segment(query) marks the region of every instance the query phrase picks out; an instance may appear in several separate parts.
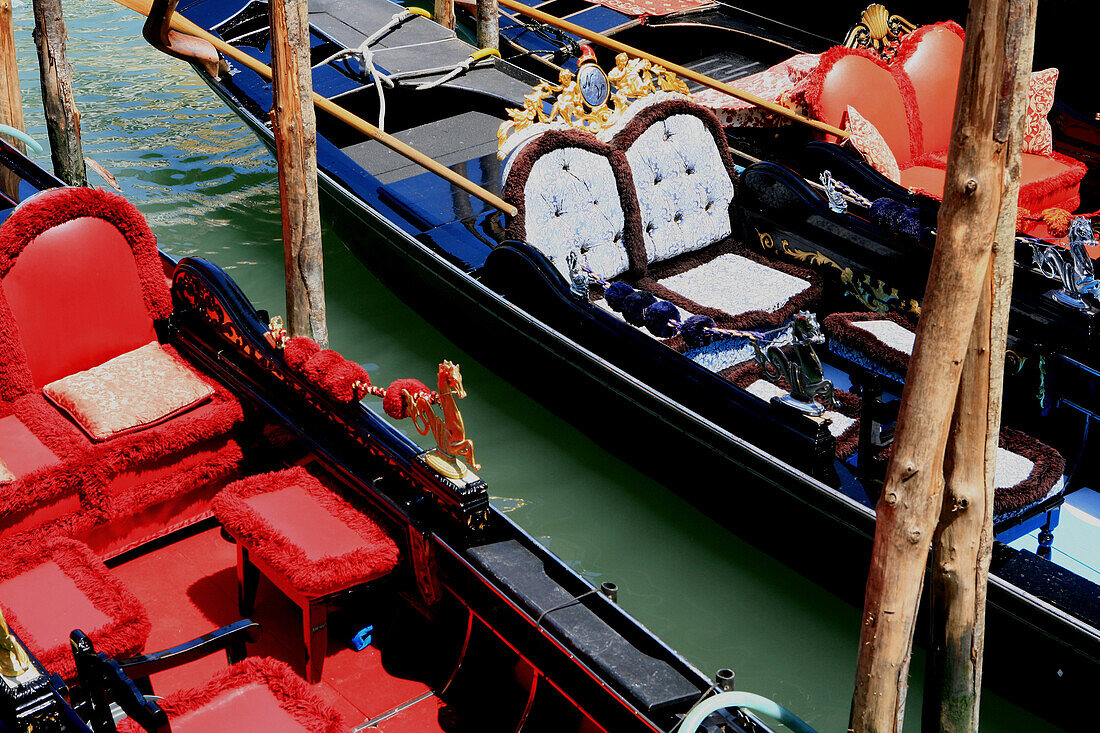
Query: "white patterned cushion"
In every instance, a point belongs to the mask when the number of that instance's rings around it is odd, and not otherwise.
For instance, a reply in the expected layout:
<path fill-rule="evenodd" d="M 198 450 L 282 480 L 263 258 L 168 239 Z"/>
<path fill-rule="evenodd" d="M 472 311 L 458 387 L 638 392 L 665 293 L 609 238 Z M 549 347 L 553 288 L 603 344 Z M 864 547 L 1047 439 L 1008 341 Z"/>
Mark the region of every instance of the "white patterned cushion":
<path fill-rule="evenodd" d="M 659 280 L 660 284 L 703 306 L 718 309 L 730 315 L 737 315 L 753 311 L 774 312 L 785 306 L 790 300 L 811 286 L 807 281 L 739 255 L 723 254 L 710 261 L 685 272 Z"/>
<path fill-rule="evenodd" d="M 731 235 L 731 225 L 728 208 L 733 197 L 733 185 L 711 132 L 698 117 L 688 114 L 676 114 L 655 122 L 636 139 L 626 152 L 639 202 L 643 239 L 649 263 L 665 260 L 683 253 L 701 249 Z"/>
<path fill-rule="evenodd" d="M 525 232 L 527 241 L 544 253 L 552 264 L 569 279 L 566 256 L 577 247 L 586 255 L 589 266 L 603 278 L 612 278 L 626 271 L 629 264 L 624 243 L 624 214 L 610 162 L 607 158 L 579 148 L 568 147 L 555 149 L 545 154 L 534 163 L 524 187 Z"/>

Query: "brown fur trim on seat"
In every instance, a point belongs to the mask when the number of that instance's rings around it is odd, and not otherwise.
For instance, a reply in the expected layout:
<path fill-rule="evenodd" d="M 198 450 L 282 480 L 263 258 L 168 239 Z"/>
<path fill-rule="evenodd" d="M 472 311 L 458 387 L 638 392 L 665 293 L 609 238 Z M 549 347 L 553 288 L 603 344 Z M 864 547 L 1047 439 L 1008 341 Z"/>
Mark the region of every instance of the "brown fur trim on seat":
<path fill-rule="evenodd" d="M 829 337 L 848 347 L 857 349 L 867 355 L 869 359 L 901 375 L 906 374 L 910 359 L 910 355 L 889 346 L 864 329 L 854 324 L 870 321 L 891 321 L 915 333 L 916 323 L 912 318 L 896 313 L 862 312 L 832 313 L 821 322 L 823 332 Z"/>
<path fill-rule="evenodd" d="M 1012 487 L 999 488 L 995 491 L 994 504 L 994 516 L 1022 509 L 1043 499 L 1062 476 L 1066 461 L 1058 451 L 1035 438 L 1011 428 L 1002 428 L 999 443 L 1001 448 L 1021 456 L 1033 462 L 1034 466 L 1026 479 Z"/>
<path fill-rule="evenodd" d="M 786 263 L 774 261 L 750 251 L 730 238 L 721 243 L 656 264 L 651 270 L 648 277 L 639 280 L 638 286 L 692 314 L 709 316 L 714 319 L 717 326 L 723 328 L 751 330 L 773 328 L 783 324 L 797 311 L 810 309 L 820 300 L 823 290 L 823 276 L 819 273 Z M 696 302 L 660 284 L 659 280 L 687 272 L 707 263 L 724 254 L 734 254 L 808 282 L 810 287 L 795 296 L 783 307 L 773 312 L 751 311 L 734 315 Z"/>
<path fill-rule="evenodd" d="M 506 229 L 506 238 L 526 241 L 525 204 L 525 187 L 535 163 L 545 155 L 555 150 L 566 148 L 578 148 L 608 159 L 613 174 L 624 215 L 623 244 L 627 254 L 629 268 L 623 275 L 636 277 L 645 271 L 646 256 L 641 233 L 641 218 L 629 168 L 624 154 L 598 139 L 592 134 L 583 130 L 570 129 L 566 130 L 549 130 L 527 144 L 516 154 L 503 189 L 503 198 L 517 207 L 518 214 L 511 219 Z"/>

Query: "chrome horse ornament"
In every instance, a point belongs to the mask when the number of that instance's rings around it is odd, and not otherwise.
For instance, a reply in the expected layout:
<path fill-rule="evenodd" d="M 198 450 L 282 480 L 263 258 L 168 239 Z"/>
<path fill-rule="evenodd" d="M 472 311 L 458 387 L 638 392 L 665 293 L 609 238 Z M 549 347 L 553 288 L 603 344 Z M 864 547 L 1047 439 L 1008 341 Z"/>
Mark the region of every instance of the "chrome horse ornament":
<path fill-rule="evenodd" d="M 1100 282 L 1096 279 L 1092 260 L 1085 247 L 1098 244 L 1090 223 L 1085 217 L 1076 217 L 1071 222 L 1068 235 L 1069 261 L 1064 256 L 1060 247 L 1038 242 L 1031 242 L 1033 261 L 1044 276 L 1062 282 L 1062 290 L 1048 292 L 1047 296 L 1058 302 L 1085 312 L 1093 309 L 1084 296 L 1097 298 L 1100 291 Z"/>
<path fill-rule="evenodd" d="M 421 435 L 432 434 L 437 444 L 425 457 L 427 463 L 444 476 L 453 480 L 471 481 L 477 478 L 459 458 L 464 458 L 476 470 L 480 470 L 480 465 L 475 461 L 473 441 L 467 438 L 462 416 L 455 401 L 466 397 L 459 366 L 449 361 L 440 363 L 438 374 L 438 400 L 443 414 L 442 418 L 434 411 L 432 395 L 423 392 L 411 393 L 407 389 L 403 392 L 407 413 L 412 419 L 414 425 Z"/>
<path fill-rule="evenodd" d="M 824 343 L 825 339 L 815 316 L 807 311 L 800 311 L 794 315 L 790 324 L 791 344 L 779 346 L 772 344 L 762 348 L 760 339 L 753 339 L 754 358 L 767 379 L 778 386 L 784 379 L 791 390 L 778 400 L 810 415 L 819 416 L 824 413 L 826 407 L 839 408 L 832 382 L 824 377 L 823 369 L 813 345 Z M 818 396 L 824 405 L 817 403 Z"/>

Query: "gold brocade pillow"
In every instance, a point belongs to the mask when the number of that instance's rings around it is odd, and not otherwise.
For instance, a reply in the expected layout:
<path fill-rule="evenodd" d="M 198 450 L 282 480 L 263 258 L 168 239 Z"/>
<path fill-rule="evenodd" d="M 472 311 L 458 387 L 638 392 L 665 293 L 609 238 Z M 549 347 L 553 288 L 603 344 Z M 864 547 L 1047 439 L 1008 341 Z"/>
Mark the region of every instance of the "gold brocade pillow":
<path fill-rule="evenodd" d="M 43 389 L 45 396 L 72 419 L 94 440 L 99 441 L 156 425 L 196 406 L 213 395 L 213 389 L 154 341 L 90 369 L 70 375 L 46 385 Z"/>

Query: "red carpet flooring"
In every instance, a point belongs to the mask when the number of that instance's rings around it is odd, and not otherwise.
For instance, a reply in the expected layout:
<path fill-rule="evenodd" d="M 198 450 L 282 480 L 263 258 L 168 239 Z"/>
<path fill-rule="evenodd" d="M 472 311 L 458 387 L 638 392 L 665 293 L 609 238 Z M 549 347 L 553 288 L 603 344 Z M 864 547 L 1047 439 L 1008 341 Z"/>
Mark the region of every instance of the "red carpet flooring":
<path fill-rule="evenodd" d="M 115 567 L 112 571 L 145 605 L 153 626 L 145 651 L 163 650 L 238 620 L 234 545 L 224 541 L 215 528 Z M 344 639 L 330 638 L 322 681 L 312 688 L 341 714 L 350 729 L 404 704 L 430 691 L 422 682 L 394 677 L 383 668 L 382 655 L 375 645 L 356 653 Z M 253 619 L 264 627 L 263 638 L 248 654 L 276 657 L 288 663 L 301 675 L 305 669 L 299 610 L 272 585 L 261 579 Z M 365 730 L 389 733 L 444 733 L 438 719 L 442 704 L 436 696 L 431 696 Z M 159 695 L 200 685 L 227 664 L 224 655 L 219 654 L 152 676 L 154 691 Z"/>

